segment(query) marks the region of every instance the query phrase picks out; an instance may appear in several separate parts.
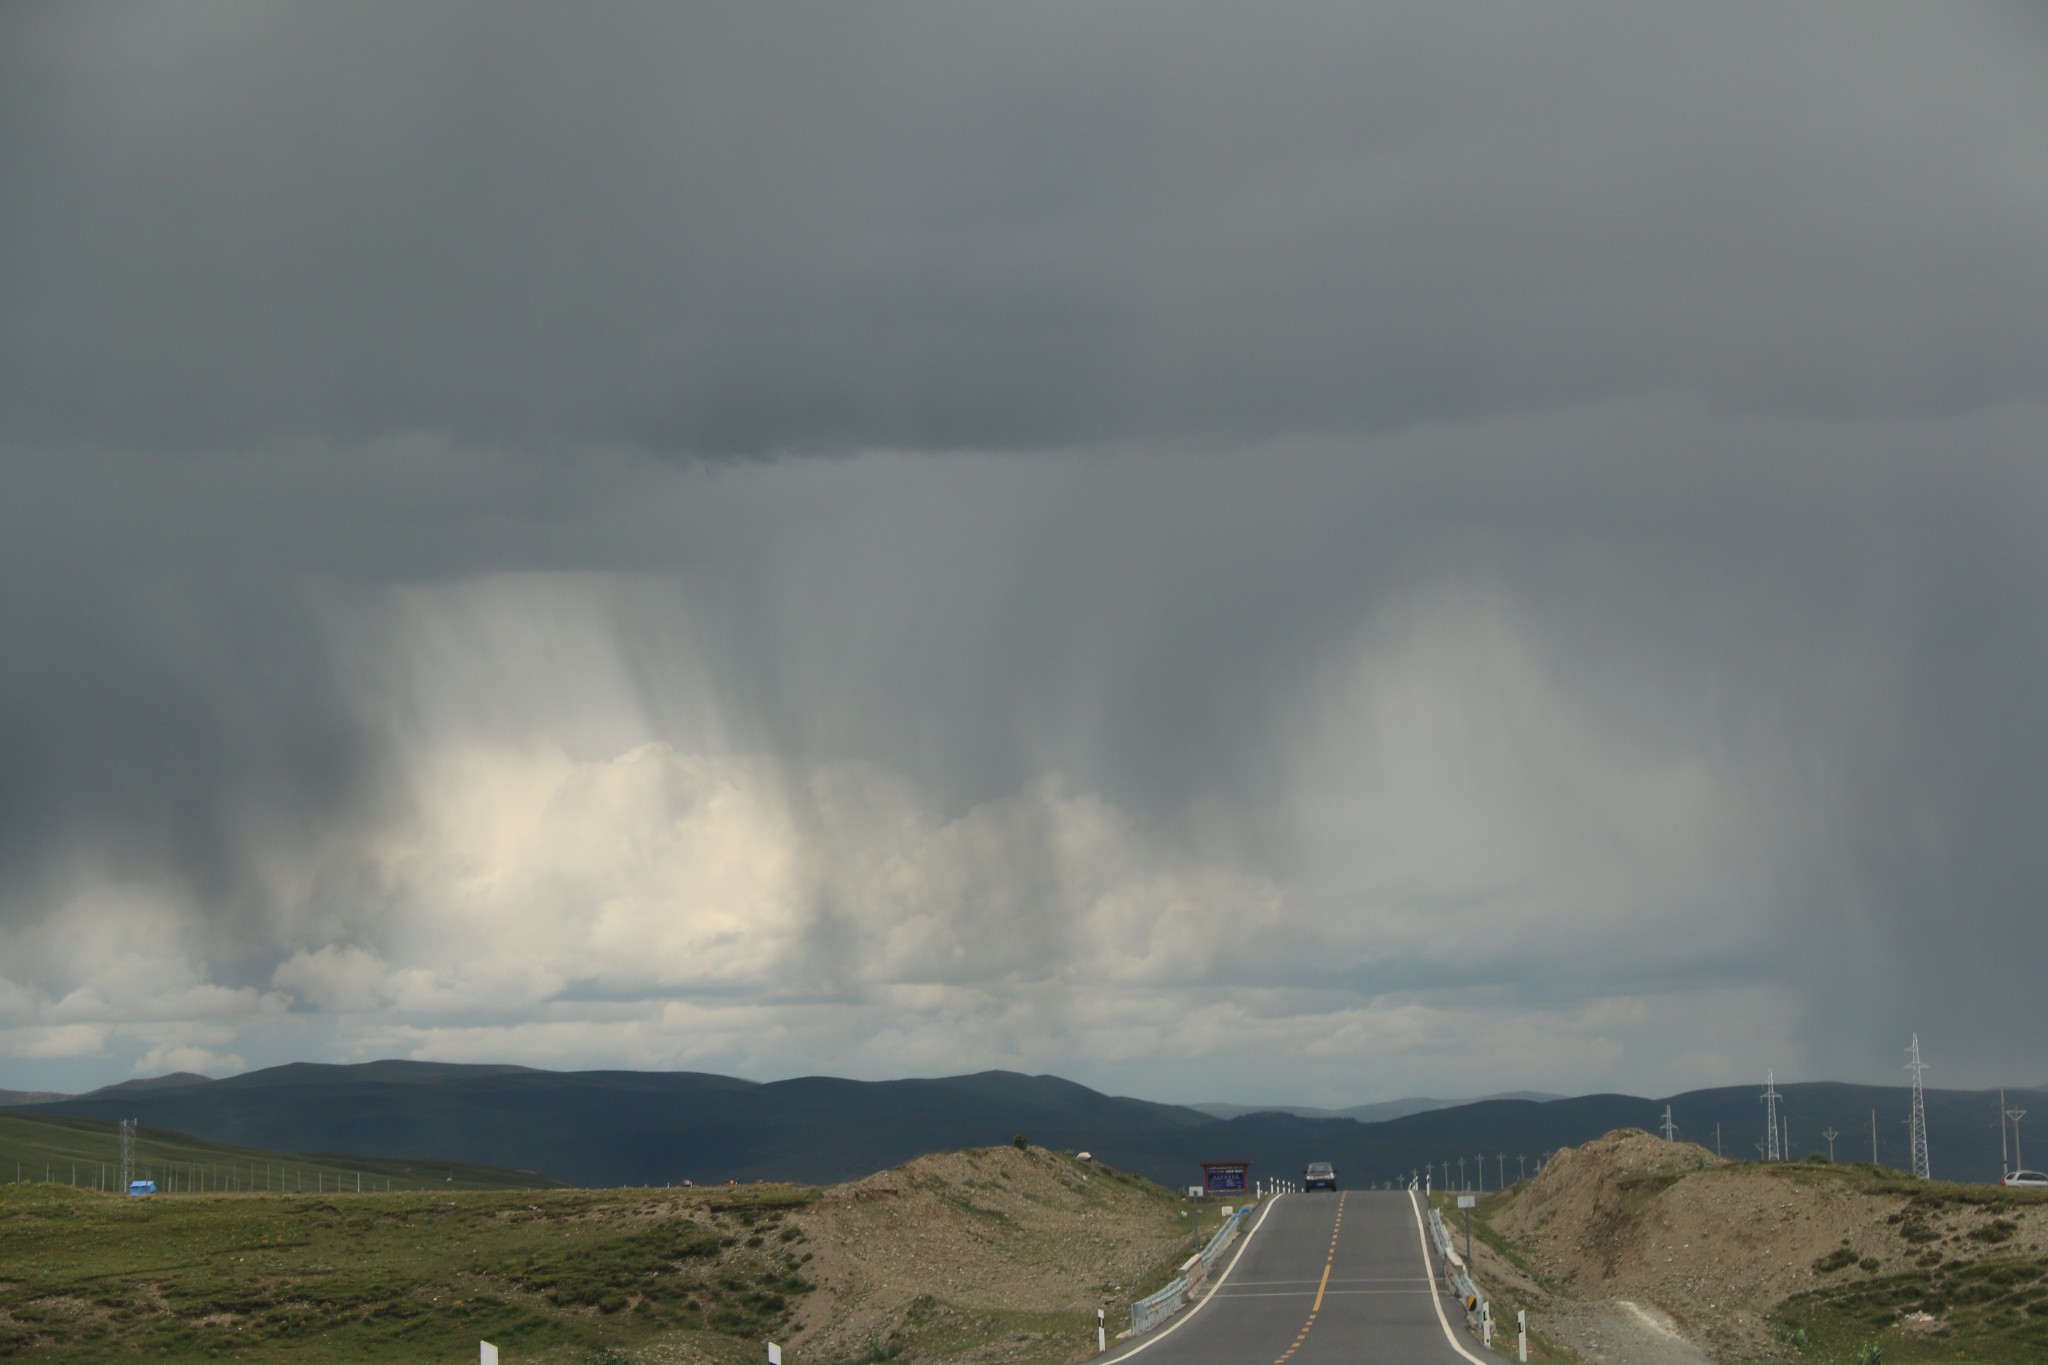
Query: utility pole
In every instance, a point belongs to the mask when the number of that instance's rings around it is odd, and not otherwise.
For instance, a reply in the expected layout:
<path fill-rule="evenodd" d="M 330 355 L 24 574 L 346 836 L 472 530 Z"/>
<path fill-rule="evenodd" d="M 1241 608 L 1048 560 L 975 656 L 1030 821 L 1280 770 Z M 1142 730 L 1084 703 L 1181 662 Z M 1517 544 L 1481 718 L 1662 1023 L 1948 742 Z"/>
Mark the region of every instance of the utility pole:
<path fill-rule="evenodd" d="M 1717 1121 L 1715 1127 L 1716 1155 L 1719 1157 L 1723 1156 L 1721 1133 L 1721 1124 Z"/>
<path fill-rule="evenodd" d="M 1505 1189 L 1504 1168 L 1505 1152 L 1498 1152 L 1497 1157 L 1497 1189 Z"/>
<path fill-rule="evenodd" d="M 1667 1142 L 1675 1141 L 1675 1135 L 1677 1127 L 1672 1118 L 1671 1107 L 1667 1104 L 1664 1111 L 1663 1120 L 1660 1126 Z"/>
<path fill-rule="evenodd" d="M 1526 1180 L 1527 1176 L 1526 1167 L 1526 1154 L 1518 1154 L 1518 1181 Z"/>
<path fill-rule="evenodd" d="M 2006 1136 L 2007 1113 L 2005 1091 L 2001 1087 L 1999 1103 L 1999 1118 L 2001 1133 L 2001 1168 L 2002 1178 L 2013 1169 L 2008 1152 Z"/>
<path fill-rule="evenodd" d="M 1465 1159 L 1461 1156 L 1457 1159 L 1459 1170 L 1459 1183 L 1458 1187 L 1461 1191 L 1468 1190 L 1470 1186 L 1466 1183 L 1465 1174 Z"/>
<path fill-rule="evenodd" d="M 1910 1122 L 1912 1149 L 1913 1175 L 1923 1180 L 1931 1179 L 1931 1169 L 1927 1139 L 1922 1073 L 1928 1067 L 1921 1061 L 1916 1033 L 1914 1033 L 1908 1050 L 1909 1060 L 1905 1067 L 1912 1075 L 1912 1089 Z"/>
<path fill-rule="evenodd" d="M 1781 1157 L 1777 1102 L 1780 1097 L 1774 1086 L 1774 1071 L 1767 1071 L 1767 1086 L 1760 1099 L 1766 1106 L 1767 1138 L 1763 1159 L 1767 1161 L 1779 1161 Z"/>
<path fill-rule="evenodd" d="M 1871 1115 L 1872 1164 L 1874 1168 L 1879 1165 L 1878 1152 L 1878 1130 L 1875 1110 L 1873 1107 Z"/>
<path fill-rule="evenodd" d="M 1822 1135 L 1828 1144 L 1828 1155 L 1830 1164 L 1834 1163 L 1834 1141 L 1840 1135 L 1831 1126 L 1823 1131 Z"/>
<path fill-rule="evenodd" d="M 2006 1111 L 2006 1115 L 2012 1122 L 2013 1166 L 2015 1170 L 2024 1168 L 2023 1156 L 2020 1147 L 2020 1120 L 2024 1118 L 2027 1110 L 2018 1108 Z"/>

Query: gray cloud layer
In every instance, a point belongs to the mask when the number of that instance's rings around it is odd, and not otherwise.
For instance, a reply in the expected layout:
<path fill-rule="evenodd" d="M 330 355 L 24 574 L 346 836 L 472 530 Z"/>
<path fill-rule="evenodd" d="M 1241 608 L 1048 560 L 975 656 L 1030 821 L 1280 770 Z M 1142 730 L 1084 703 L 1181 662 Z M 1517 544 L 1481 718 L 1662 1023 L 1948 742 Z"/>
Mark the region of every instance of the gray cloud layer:
<path fill-rule="evenodd" d="M 1357 1099 L 1397 1090 L 1679 1088 L 1763 1069 L 1887 1077 L 1893 1034 L 1946 1035 L 1953 1081 L 2040 1078 L 2017 1014 L 2043 953 L 2044 488 L 2048 32 L 2029 6 L 1664 14 L 1425 5 L 1281 14 L 1170 6 L 759 8 L 13 6 L 0 21 L 1 180 L 0 333 L 0 1030 L 27 1083 L 365 1052 L 876 1074 L 1022 1064 L 1164 1096 L 1227 1081 L 1259 1099 Z"/>
<path fill-rule="evenodd" d="M 746 6 L 145 6 L 11 6 L 5 74 L 11 270 L 4 290 L 5 431 L 21 439 L 203 447 L 305 435 L 357 440 L 420 427 L 497 440 L 596 439 L 708 452 L 888 445 L 1034 447 L 1119 439 L 1236 440 L 1396 429 L 1410 422 L 1678 390 L 1730 405 L 1802 412 L 1946 412 L 2038 393 L 2048 348 L 2041 238 L 2047 28 L 2035 6 L 1853 6 L 1788 13 L 1419 4 L 1284 12 L 1179 4 L 814 6 L 764 16 Z"/>

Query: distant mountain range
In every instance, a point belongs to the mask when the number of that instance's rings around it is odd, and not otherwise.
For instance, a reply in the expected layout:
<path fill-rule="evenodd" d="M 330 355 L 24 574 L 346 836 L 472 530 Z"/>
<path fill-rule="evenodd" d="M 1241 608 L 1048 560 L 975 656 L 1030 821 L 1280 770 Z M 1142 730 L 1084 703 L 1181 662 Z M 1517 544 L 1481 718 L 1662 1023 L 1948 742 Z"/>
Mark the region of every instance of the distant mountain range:
<path fill-rule="evenodd" d="M 28 1105 L 71 1098 L 63 1094 L 52 1092 L 0 1090 L 0 1108 Z"/>
<path fill-rule="evenodd" d="M 1332 1160 L 1348 1186 L 1406 1177 L 1423 1167 L 1472 1183 L 1483 1157 L 1486 1189 L 1535 1167 L 1546 1153 L 1624 1126 L 1656 1131 L 1668 1103 L 1680 1137 L 1748 1159 L 1764 1133 L 1758 1086 L 1702 1090 L 1657 1100 L 1611 1094 L 1561 1098 L 1497 1097 L 1363 1120 L 1377 1105 L 1337 1115 L 1218 1105 L 1232 1114 L 1109 1096 L 1056 1077 L 997 1072 L 938 1079 L 865 1082 L 819 1077 L 761 1083 L 695 1072 L 555 1072 L 518 1067 L 386 1061 L 354 1065 L 292 1064 L 219 1080 L 180 1074 L 35 1104 L 31 1111 L 112 1119 L 126 1117 L 214 1141 L 286 1151 L 452 1160 L 531 1170 L 586 1187 L 764 1179 L 827 1183 L 865 1175 L 930 1151 L 1007 1142 L 1020 1133 L 1044 1147 L 1080 1151 L 1175 1187 L 1197 1183 L 1204 1160 L 1249 1160 L 1258 1176 L 1296 1177 L 1307 1160 Z M 1909 1166 L 1904 1088 L 1811 1083 L 1780 1088 L 1794 1156 L 1825 1150 L 1830 1127 L 1840 1161 L 1869 1160 L 1874 1110 L 1878 1159 L 1889 1166 Z M 1926 1097 L 1934 1174 L 1947 1180 L 1994 1181 L 2000 1161 L 1996 1092 L 1928 1091 Z M 2048 1093 L 2030 1106 L 2048 1116 Z"/>
<path fill-rule="evenodd" d="M 1260 1113 L 1279 1113 L 1311 1118 L 1346 1118 L 1365 1123 L 1382 1122 L 1424 1112 L 1478 1102 L 1470 1099 L 1441 1099 L 1426 1097 L 1410 1097 L 1335 1109 L 1295 1105 L 1251 1105 L 1217 1102 L 1205 1102 L 1186 1106 L 1213 1117 L 1225 1119 Z M 1484 1100 L 1511 1099 L 1545 1102 L 1565 1097 L 1541 1092 L 1511 1092 L 1480 1097 Z"/>

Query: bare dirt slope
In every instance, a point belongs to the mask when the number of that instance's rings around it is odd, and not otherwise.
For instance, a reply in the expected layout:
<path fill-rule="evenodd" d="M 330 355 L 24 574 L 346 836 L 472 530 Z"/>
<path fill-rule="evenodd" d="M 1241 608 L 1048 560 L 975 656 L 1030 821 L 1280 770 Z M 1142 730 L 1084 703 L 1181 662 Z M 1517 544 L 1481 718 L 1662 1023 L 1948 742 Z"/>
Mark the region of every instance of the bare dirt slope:
<path fill-rule="evenodd" d="M 799 1305 L 790 1359 L 824 1362 L 938 1355 L 973 1361 L 1070 1360 L 1093 1352 L 1094 1312 L 1107 1308 L 1113 1332 L 1128 1300 L 1187 1252 L 1190 1235 L 1177 1202 L 1157 1186 L 1103 1166 L 1035 1148 L 996 1147 L 922 1157 L 896 1169 L 831 1189 L 792 1220 L 807 1238 L 803 1273 L 816 1287 Z"/>
<path fill-rule="evenodd" d="M 1575 1317 L 1625 1330 L 1614 1307 L 1631 1316 L 1657 1318 L 1716 1359 L 1769 1359 L 1780 1353 L 1766 1314 L 1797 1294 L 1984 1256 L 2040 1256 L 2048 1252 L 2048 1202 L 1962 1187 L 1923 1186 L 1864 1168 L 1728 1162 L 1693 1144 L 1665 1142 L 1639 1130 L 1622 1130 L 1555 1156 L 1538 1177 L 1513 1189 L 1487 1214 L 1492 1227 L 1516 1252 L 1519 1268 L 1498 1252 L 1483 1248 L 1476 1269 L 1512 1294 L 1537 1301 L 1570 1340 Z M 1635 1360 L 1640 1356 L 1582 1347 L 1588 1359 Z"/>

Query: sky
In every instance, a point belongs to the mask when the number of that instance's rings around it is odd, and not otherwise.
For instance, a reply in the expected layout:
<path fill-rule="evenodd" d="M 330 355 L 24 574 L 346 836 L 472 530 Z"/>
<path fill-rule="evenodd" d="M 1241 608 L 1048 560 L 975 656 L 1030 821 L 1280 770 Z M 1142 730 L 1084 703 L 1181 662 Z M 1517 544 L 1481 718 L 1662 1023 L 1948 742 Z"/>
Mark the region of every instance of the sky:
<path fill-rule="evenodd" d="M 137 1076 L 382 1057 L 876 1079 L 1012 1068 L 1157 1100 L 1330 1104 L 1522 1090 L 1656 1094 L 1763 1079 L 1897 1082 L 1914 1033 L 1940 1087 L 2048 1082 L 2040 1002 L 2048 912 L 2048 13 L 2032 3 L 1227 5 L 1175 0 L 750 5 L 22 1 L 0 8 L 0 911 L 0 1088 L 77 1091 Z"/>

